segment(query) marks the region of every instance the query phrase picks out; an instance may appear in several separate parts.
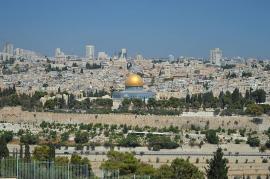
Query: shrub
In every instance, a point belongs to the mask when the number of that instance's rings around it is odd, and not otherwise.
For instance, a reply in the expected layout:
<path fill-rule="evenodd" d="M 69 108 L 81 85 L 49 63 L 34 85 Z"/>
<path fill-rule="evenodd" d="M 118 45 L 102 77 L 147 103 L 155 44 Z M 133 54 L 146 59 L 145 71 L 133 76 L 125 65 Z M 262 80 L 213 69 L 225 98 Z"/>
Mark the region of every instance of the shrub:
<path fill-rule="evenodd" d="M 263 107 L 259 106 L 261 105 L 253 104 L 249 104 L 251 105 L 248 105 L 245 112 L 246 112 L 246 114 L 257 116 L 262 115 L 264 111 Z"/>
<path fill-rule="evenodd" d="M 20 142 L 24 144 L 26 144 L 33 145 L 38 143 L 38 138 L 39 140 L 38 136 L 31 133 L 27 133 L 23 135 L 22 135 L 20 139 Z"/>
<path fill-rule="evenodd" d="M 260 141 L 258 137 L 248 137 L 247 144 L 248 144 L 252 147 L 258 147 L 260 145 Z"/>
<path fill-rule="evenodd" d="M 154 145 L 153 147 L 153 151 L 160 151 L 160 146 L 158 145 Z"/>
<path fill-rule="evenodd" d="M 265 144 L 266 148 L 269 149 L 270 149 L 270 140 L 268 140 Z"/>
<path fill-rule="evenodd" d="M 122 138 L 119 142 L 119 144 L 118 142 L 119 146 L 130 147 L 135 147 L 140 146 L 140 143 L 138 138 L 136 134 L 128 134 L 126 138 Z"/>
<path fill-rule="evenodd" d="M 268 161 L 265 157 L 262 161 L 262 163 L 268 163 Z"/>
<path fill-rule="evenodd" d="M 75 139 L 74 137 L 75 142 L 80 144 L 87 143 L 89 138 L 89 134 L 86 132 L 77 132 L 75 135 Z"/>
<path fill-rule="evenodd" d="M 207 141 L 211 144 L 218 144 L 219 142 L 218 136 L 216 135 L 216 131 L 214 130 L 208 130 L 206 133 L 206 137 Z"/>
<path fill-rule="evenodd" d="M 179 147 L 179 144 L 174 141 L 171 140 L 170 137 L 164 136 L 150 135 L 146 136 L 148 137 L 148 144 L 149 146 L 154 148 L 154 145 L 157 150 L 157 148 L 160 149 L 173 149 Z"/>
<path fill-rule="evenodd" d="M 239 144 L 244 141 L 240 139 L 235 139 L 235 144 Z"/>
<path fill-rule="evenodd" d="M 13 132 L 11 131 L 4 131 L 2 134 L 0 131 L 0 136 L 4 138 L 6 141 L 6 143 L 10 142 L 13 138 Z"/>

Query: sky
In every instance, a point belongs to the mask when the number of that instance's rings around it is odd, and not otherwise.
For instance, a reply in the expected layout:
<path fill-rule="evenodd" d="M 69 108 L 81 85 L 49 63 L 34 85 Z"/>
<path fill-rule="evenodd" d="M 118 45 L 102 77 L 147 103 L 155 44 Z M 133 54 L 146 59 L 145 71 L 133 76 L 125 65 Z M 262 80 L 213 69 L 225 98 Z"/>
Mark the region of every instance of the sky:
<path fill-rule="evenodd" d="M 97 51 L 104 51 L 110 54 L 116 53 L 122 48 L 127 48 L 128 54 L 132 56 L 139 53 L 147 57 L 166 57 L 170 54 L 178 56 L 208 57 L 210 49 L 217 47 L 222 49 L 225 57 L 239 56 L 259 58 L 270 58 L 270 0 L 1 0 L 0 7 L 0 45 L 7 41 L 13 43 L 15 47 L 33 50 L 49 56 L 54 55 L 54 49 L 58 47 L 67 54 L 85 55 L 85 45 L 90 44 L 95 45 Z"/>

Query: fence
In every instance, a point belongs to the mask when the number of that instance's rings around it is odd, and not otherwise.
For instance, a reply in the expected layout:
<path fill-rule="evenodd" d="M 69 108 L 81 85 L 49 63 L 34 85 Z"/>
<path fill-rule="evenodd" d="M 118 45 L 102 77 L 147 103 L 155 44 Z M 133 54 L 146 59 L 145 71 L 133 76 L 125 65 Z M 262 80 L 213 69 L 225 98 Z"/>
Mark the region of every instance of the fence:
<path fill-rule="evenodd" d="M 120 174 L 119 170 L 107 171 L 109 170 L 102 170 L 101 177 L 103 179 L 150 179 L 152 178 L 148 175 L 138 175 L 134 174 L 130 175 L 120 175 Z"/>
<path fill-rule="evenodd" d="M 88 166 L 89 165 L 76 165 L 70 164 L 58 165 L 52 162 L 48 162 L 30 161 L 28 162 L 24 160 L 20 159 L 2 159 L 4 160 L 0 160 L 0 178 L 6 178 L 29 179 L 90 179 L 91 172 L 89 171 Z"/>

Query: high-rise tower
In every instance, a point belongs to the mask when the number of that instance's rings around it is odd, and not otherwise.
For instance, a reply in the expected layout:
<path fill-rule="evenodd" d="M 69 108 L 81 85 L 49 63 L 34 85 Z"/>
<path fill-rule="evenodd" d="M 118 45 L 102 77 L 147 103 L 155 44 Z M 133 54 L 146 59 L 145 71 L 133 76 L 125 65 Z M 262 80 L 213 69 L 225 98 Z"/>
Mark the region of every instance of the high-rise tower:
<path fill-rule="evenodd" d="M 122 51 L 119 52 L 119 59 L 127 59 L 127 49 L 124 48 L 120 50 Z"/>
<path fill-rule="evenodd" d="M 221 65 L 222 54 L 222 50 L 218 48 L 217 48 L 210 50 L 210 62 L 213 64 L 215 64 L 219 66 Z"/>
<path fill-rule="evenodd" d="M 95 56 L 94 57 L 95 53 L 95 46 L 91 45 L 87 45 L 86 48 L 86 58 L 93 60 L 94 60 Z"/>
<path fill-rule="evenodd" d="M 14 55 L 14 53 L 13 48 L 14 48 L 13 44 L 9 43 L 5 43 L 4 47 L 3 52 L 9 54 L 10 55 Z"/>

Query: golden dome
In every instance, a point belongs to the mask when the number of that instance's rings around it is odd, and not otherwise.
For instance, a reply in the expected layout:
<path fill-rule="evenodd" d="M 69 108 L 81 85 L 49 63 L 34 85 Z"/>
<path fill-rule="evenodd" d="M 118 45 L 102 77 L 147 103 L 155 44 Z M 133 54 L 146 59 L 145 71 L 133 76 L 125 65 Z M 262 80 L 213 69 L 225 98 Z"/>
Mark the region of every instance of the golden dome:
<path fill-rule="evenodd" d="M 142 78 L 138 75 L 134 74 L 130 74 L 127 78 L 125 82 L 125 86 L 130 87 L 139 87 L 143 86 L 144 83 Z"/>

